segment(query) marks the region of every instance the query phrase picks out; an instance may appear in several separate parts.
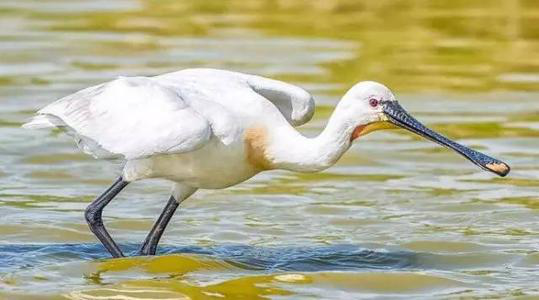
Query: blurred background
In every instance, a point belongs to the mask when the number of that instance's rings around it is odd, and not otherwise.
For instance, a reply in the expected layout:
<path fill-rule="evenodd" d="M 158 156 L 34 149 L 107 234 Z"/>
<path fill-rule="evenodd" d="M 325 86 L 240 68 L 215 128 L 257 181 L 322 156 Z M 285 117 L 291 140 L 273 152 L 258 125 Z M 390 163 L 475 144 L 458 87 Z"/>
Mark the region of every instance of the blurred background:
<path fill-rule="evenodd" d="M 514 297 L 539 295 L 539 178 L 539 2 L 531 0 L 445 1 L 409 0 L 354 1 L 246 0 L 239 1 L 155 0 L 0 0 L 0 299 L 93 299 L 97 297 L 166 298 L 286 298 L 290 299 L 380 297 Z M 299 174 L 277 171 L 262 174 L 239 186 L 222 191 L 200 191 L 180 208 L 163 238 L 164 252 L 185 253 L 152 259 L 92 260 L 108 256 L 85 225 L 82 210 L 114 180 L 119 166 L 80 155 L 70 138 L 56 132 L 22 130 L 19 126 L 39 108 L 63 96 L 121 75 L 152 75 L 193 67 L 212 67 L 247 72 L 284 80 L 304 87 L 315 96 L 318 108 L 313 121 L 301 129 L 307 136 L 320 132 L 341 95 L 358 80 L 378 80 L 394 90 L 402 105 L 427 124 L 458 141 L 507 161 L 514 169 L 507 178 L 494 178 L 449 151 L 400 131 L 377 132 L 359 141 L 336 166 L 320 174 Z M 105 221 L 121 245 L 135 251 L 168 198 L 169 183 L 149 180 L 132 185 L 105 210 Z"/>

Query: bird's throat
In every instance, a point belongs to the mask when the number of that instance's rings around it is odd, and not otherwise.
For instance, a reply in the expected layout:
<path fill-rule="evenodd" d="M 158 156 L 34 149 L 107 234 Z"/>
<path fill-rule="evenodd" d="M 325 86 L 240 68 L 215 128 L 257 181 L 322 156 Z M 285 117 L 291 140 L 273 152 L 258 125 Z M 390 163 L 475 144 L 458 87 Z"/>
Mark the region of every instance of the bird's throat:
<path fill-rule="evenodd" d="M 358 138 L 362 135 L 362 133 L 368 125 L 360 125 L 355 128 L 351 136 L 350 141 L 353 141 Z"/>
<path fill-rule="evenodd" d="M 380 121 L 382 122 L 377 122 L 371 123 L 364 125 L 360 125 L 355 128 L 351 136 L 350 141 L 353 141 L 362 136 L 374 131 L 386 129 L 395 129 L 396 127 L 392 124 L 388 122 L 384 121 Z"/>

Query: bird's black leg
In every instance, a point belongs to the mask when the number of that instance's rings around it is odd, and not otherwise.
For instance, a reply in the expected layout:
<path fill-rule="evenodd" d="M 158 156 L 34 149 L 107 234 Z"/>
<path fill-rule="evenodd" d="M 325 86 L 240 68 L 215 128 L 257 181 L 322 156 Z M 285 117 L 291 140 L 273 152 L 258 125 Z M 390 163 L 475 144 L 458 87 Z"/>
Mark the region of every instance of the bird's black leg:
<path fill-rule="evenodd" d="M 142 245 L 139 251 L 139 255 L 155 255 L 158 243 L 165 229 L 169 222 L 179 205 L 178 201 L 172 196 L 171 196 L 161 214 L 153 226 Z"/>
<path fill-rule="evenodd" d="M 121 176 L 117 181 L 87 207 L 85 211 L 85 217 L 91 230 L 109 252 L 115 258 L 124 256 L 122 252 L 105 228 L 102 219 L 102 212 L 105 206 L 124 188 L 130 183 L 126 181 L 125 182 Z"/>

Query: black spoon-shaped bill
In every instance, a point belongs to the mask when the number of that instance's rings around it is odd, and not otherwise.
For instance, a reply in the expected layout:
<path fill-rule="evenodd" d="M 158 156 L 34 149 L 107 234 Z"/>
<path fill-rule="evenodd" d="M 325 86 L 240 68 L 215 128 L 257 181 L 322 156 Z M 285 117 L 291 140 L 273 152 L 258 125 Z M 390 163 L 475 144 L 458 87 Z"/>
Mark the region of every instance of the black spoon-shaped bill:
<path fill-rule="evenodd" d="M 460 154 L 483 169 L 494 173 L 502 177 L 507 175 L 511 168 L 505 163 L 501 161 L 457 143 L 430 129 L 423 125 L 409 114 L 399 105 L 397 101 L 382 101 L 384 112 L 388 119 L 388 121 L 399 127 L 403 128 L 453 150 Z"/>

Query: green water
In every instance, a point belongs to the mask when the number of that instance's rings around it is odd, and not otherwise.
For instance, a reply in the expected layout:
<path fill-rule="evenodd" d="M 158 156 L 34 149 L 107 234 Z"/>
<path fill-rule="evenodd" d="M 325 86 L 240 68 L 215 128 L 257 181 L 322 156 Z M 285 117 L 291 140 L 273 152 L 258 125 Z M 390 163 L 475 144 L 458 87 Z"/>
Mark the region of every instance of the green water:
<path fill-rule="evenodd" d="M 269 299 L 433 298 L 474 298 L 539 297 L 539 3 L 530 0 L 456 1 L 298 1 L 207 1 L 1 0 L 0 5 L 0 257 L 0 299 Z M 238 70 L 283 79 L 304 87 L 315 95 L 318 108 L 314 120 L 300 130 L 309 136 L 321 130 L 339 97 L 357 80 L 381 80 L 394 90 L 402 105 L 425 123 L 463 143 L 507 161 L 514 169 L 506 179 L 481 171 L 454 153 L 400 131 L 378 132 L 361 139 L 336 166 L 320 174 L 300 174 L 278 171 L 263 173 L 241 185 L 221 191 L 201 191 L 183 204 L 164 235 L 160 257 L 111 260 L 85 225 L 82 212 L 88 203 L 110 185 L 118 173 L 115 165 L 80 155 L 70 138 L 58 133 L 25 131 L 19 127 L 37 108 L 78 89 L 122 75 L 152 75 L 189 67 L 214 67 Z M 169 184 L 158 180 L 133 183 L 105 211 L 105 222 L 126 252 L 134 252 L 168 198 Z"/>

